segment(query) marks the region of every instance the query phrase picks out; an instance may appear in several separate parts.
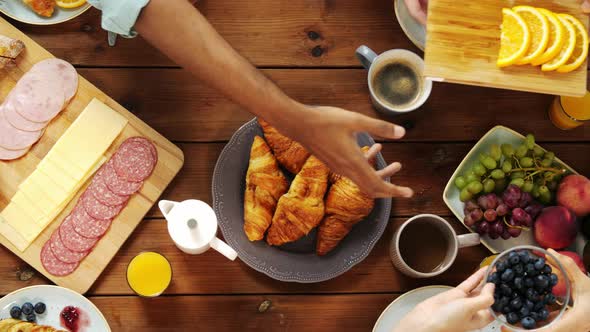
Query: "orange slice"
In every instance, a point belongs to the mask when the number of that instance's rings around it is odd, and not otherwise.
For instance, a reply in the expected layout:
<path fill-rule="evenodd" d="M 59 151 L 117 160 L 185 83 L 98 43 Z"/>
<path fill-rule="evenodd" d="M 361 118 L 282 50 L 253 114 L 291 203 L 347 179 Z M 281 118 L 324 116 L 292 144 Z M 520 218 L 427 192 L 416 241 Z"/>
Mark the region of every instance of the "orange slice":
<path fill-rule="evenodd" d="M 512 65 L 518 62 L 527 52 L 531 42 L 531 38 L 528 26 L 520 15 L 509 9 L 503 7 L 502 11 L 503 15 L 503 20 L 501 28 L 501 43 L 497 65 L 499 67 L 504 67 Z"/>
<path fill-rule="evenodd" d="M 57 7 L 58 6 L 62 8 L 69 9 L 70 9 L 79 7 L 85 4 L 86 4 L 86 0 L 56 0 Z"/>
<path fill-rule="evenodd" d="M 553 71 L 565 64 L 569 59 L 573 53 L 576 46 L 576 29 L 572 23 L 561 14 L 557 14 L 558 19 L 559 19 L 565 28 L 565 35 L 564 37 L 565 41 L 559 54 L 554 58 L 541 66 L 542 71 Z"/>
<path fill-rule="evenodd" d="M 530 6 L 515 6 L 512 10 L 521 16 L 527 25 L 531 36 L 531 42 L 527 53 L 516 63 L 520 65 L 528 64 L 535 60 L 545 52 L 549 40 L 550 30 L 547 17 L 541 13 L 538 9 Z"/>
<path fill-rule="evenodd" d="M 565 73 L 573 71 L 580 67 L 584 62 L 588 55 L 588 50 L 589 40 L 587 31 L 583 24 L 576 18 L 570 15 L 563 14 L 562 16 L 571 23 L 572 23 L 576 31 L 576 40 L 575 47 L 571 56 L 564 65 L 557 68 L 557 72 Z"/>
<path fill-rule="evenodd" d="M 544 53 L 531 62 L 532 65 L 536 66 L 540 65 L 549 61 L 559 54 L 560 50 L 561 50 L 565 40 L 564 36 L 565 34 L 564 30 L 565 30 L 564 26 L 555 14 L 547 9 L 539 8 L 538 10 L 547 17 L 549 23 L 550 31 L 549 39 L 547 47 Z"/>

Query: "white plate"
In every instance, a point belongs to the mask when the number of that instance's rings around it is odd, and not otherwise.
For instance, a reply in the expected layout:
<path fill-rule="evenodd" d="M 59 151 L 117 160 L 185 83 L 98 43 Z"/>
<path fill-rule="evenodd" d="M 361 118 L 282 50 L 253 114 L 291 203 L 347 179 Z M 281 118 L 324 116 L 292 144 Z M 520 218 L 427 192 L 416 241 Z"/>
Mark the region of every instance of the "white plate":
<path fill-rule="evenodd" d="M 378 319 L 373 329 L 373 332 L 391 332 L 403 317 L 404 317 L 420 303 L 427 299 L 451 289 L 453 287 L 445 286 L 426 286 L 428 287 L 417 288 L 402 295 L 395 300 L 386 308 Z M 500 325 L 498 322 L 494 322 L 482 329 L 477 331 L 485 332 L 500 331 Z"/>
<path fill-rule="evenodd" d="M 80 15 L 90 8 L 91 8 L 91 5 L 87 3 L 77 8 L 71 9 L 63 9 L 56 6 L 54 13 L 51 17 L 47 18 L 38 15 L 20 0 L 0 0 L 0 12 L 18 21 L 35 25 L 51 25 L 61 23 L 72 19 Z"/>
<path fill-rule="evenodd" d="M 46 304 L 46 313 L 37 316 L 37 323 L 63 329 L 60 324 L 60 314 L 63 308 L 67 306 L 73 306 L 80 309 L 88 320 L 88 324 L 83 331 L 88 332 L 109 332 L 111 330 L 105 318 L 96 306 L 83 296 L 69 289 L 57 286 L 45 285 L 39 285 L 20 289 L 7 295 L 0 299 L 0 319 L 10 318 L 10 309 L 16 305 L 21 306 L 28 301 L 34 305 L 38 302 L 42 302 Z"/>
<path fill-rule="evenodd" d="M 412 42 L 415 46 L 424 51 L 425 47 L 426 35 L 426 28 L 413 18 L 410 14 L 405 4 L 404 0 L 394 0 L 394 6 L 396 18 L 405 34 Z"/>
<path fill-rule="evenodd" d="M 460 192 L 454 183 L 456 177 L 467 172 L 478 160 L 481 153 L 488 153 L 492 144 L 496 144 L 500 145 L 506 143 L 518 146 L 523 143 L 525 137 L 517 132 L 504 126 L 496 126 L 486 133 L 470 151 L 455 171 L 445 188 L 443 198 L 446 204 L 454 214 L 463 224 L 464 217 L 464 203 L 460 201 L 459 196 Z M 499 253 L 519 245 L 538 245 L 534 239 L 532 231 L 523 231 L 519 237 L 506 240 L 500 238 L 493 240 L 484 235 L 481 239 L 482 244 L 494 253 Z M 584 246 L 586 242 L 582 234 L 579 233 L 575 243 L 568 249 L 577 252 L 582 256 Z M 562 161 L 557 157 L 554 159 L 565 167 L 569 172 L 577 174 L 578 173 Z M 474 232 L 470 227 L 464 226 L 471 231 Z"/>

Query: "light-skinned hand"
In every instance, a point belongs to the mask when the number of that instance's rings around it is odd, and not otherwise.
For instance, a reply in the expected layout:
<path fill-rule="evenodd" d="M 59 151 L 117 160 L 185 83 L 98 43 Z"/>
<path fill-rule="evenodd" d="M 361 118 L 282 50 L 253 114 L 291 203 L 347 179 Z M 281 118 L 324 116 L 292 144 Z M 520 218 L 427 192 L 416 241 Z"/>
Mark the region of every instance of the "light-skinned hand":
<path fill-rule="evenodd" d="M 427 10 L 428 0 L 404 0 L 407 7 L 411 16 L 424 26 L 427 22 Z"/>
<path fill-rule="evenodd" d="M 421 303 L 407 315 L 393 331 L 398 332 L 457 332 L 468 331 L 483 328 L 494 320 L 489 307 L 495 302 L 493 297 L 495 285 L 491 283 L 484 284 L 483 282 L 486 272 L 486 268 L 482 268 L 458 286 L 450 290 L 428 299 Z"/>

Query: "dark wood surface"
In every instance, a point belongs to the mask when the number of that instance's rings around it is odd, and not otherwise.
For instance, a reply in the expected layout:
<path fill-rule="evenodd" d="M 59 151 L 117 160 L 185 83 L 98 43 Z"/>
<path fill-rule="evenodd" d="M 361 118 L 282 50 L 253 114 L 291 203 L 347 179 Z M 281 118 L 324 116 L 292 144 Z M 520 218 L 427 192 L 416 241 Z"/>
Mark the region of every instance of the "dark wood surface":
<path fill-rule="evenodd" d="M 447 84 L 435 84 L 431 98 L 419 111 L 394 118 L 384 118 L 404 125 L 408 130 L 407 139 L 384 143 L 385 160 L 402 162 L 405 168 L 395 178 L 395 182 L 413 187 L 417 194 L 412 200 L 394 199 L 390 225 L 368 258 L 340 277 L 318 284 L 281 283 L 251 269 L 240 261 L 230 262 L 213 251 L 197 256 L 189 256 L 177 250 L 169 238 L 161 214 L 153 209 L 120 251 L 87 295 L 104 313 L 114 331 L 228 331 L 245 330 L 268 331 L 368 331 L 388 304 L 403 292 L 425 285 L 456 285 L 476 269 L 480 261 L 490 253 L 482 246 L 463 249 L 453 267 L 438 278 L 423 280 L 409 279 L 394 269 L 388 256 L 389 242 L 396 228 L 409 217 L 421 213 L 433 213 L 446 217 L 461 234 L 466 231 L 442 202 L 442 191 L 451 174 L 475 142 L 494 125 L 502 124 L 521 132 L 533 132 L 542 144 L 583 174 L 590 175 L 590 125 L 566 132 L 552 127 L 546 112 L 552 96 Z M 404 48 L 419 52 L 405 36 L 394 18 L 392 0 L 316 0 L 312 1 L 258 0 L 250 1 L 200 0 L 198 6 L 230 43 L 296 99 L 310 104 L 338 106 L 381 118 L 372 108 L 367 93 L 366 74 L 354 57 L 355 48 L 364 43 L 379 52 L 392 48 Z M 84 76 L 182 148 L 187 158 L 184 168 L 162 197 L 173 200 L 196 198 L 211 203 L 211 178 L 216 161 L 224 145 L 236 129 L 252 116 L 201 83 L 167 59 L 140 38 L 129 40 L 119 39 L 116 48 L 108 47 L 97 10 L 91 10 L 72 21 L 52 27 L 38 27 L 12 22 L 54 54 L 75 64 Z M 144 299 L 133 295 L 125 280 L 125 268 L 132 257 L 143 250 L 156 250 L 166 255 L 173 265 L 174 279 L 166 294 L 157 299 Z M 0 295 L 26 286 L 49 282 L 35 272 L 6 249 L 0 247 Z M 267 311 L 259 312 L 259 307 L 265 300 L 270 305 Z"/>

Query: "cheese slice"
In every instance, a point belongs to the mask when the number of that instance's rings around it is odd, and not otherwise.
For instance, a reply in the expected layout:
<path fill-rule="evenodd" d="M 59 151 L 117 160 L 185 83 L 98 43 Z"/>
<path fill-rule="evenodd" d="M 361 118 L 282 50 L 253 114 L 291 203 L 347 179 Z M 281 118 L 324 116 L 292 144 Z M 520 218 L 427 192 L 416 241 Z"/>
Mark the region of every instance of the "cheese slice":
<path fill-rule="evenodd" d="M 39 226 L 32 216 L 29 215 L 28 210 L 16 203 L 11 201 L 2 212 L 1 215 L 5 222 L 12 229 L 18 233 L 22 239 L 26 240 L 26 243 L 14 243 L 12 236 L 8 236 L 3 233 L 7 238 L 10 241 L 18 248 L 22 251 L 23 246 L 27 247 L 38 235 L 38 230 Z"/>
<path fill-rule="evenodd" d="M 58 205 L 66 199 L 74 188 L 77 182 L 65 189 L 55 181 L 51 179 L 51 177 L 36 169 L 22 184 L 19 189 L 21 191 L 30 191 L 33 189 L 26 189 L 30 186 L 40 188 L 44 194 L 45 193 L 54 203 L 54 205 Z M 30 185 L 31 182 L 34 185 Z"/>
<path fill-rule="evenodd" d="M 41 161 L 37 167 L 37 170 L 47 176 L 57 185 L 66 191 L 71 190 L 69 189 L 75 187 L 78 181 L 71 176 L 64 170 L 51 161 L 47 157 Z"/>
<path fill-rule="evenodd" d="M 45 208 L 41 208 L 39 205 L 39 201 L 35 201 L 31 199 L 21 191 L 19 191 L 12 197 L 11 202 L 16 203 L 20 207 L 24 209 L 26 207 L 27 212 L 35 221 L 39 221 L 45 218 L 46 214 L 50 212 L 54 209 L 53 207 Z M 49 205 L 53 205 L 50 202 Z"/>

